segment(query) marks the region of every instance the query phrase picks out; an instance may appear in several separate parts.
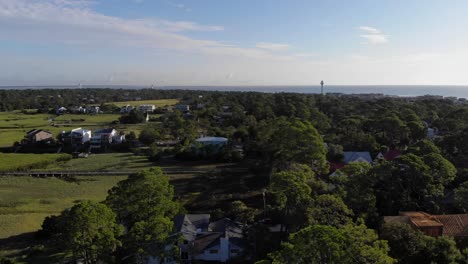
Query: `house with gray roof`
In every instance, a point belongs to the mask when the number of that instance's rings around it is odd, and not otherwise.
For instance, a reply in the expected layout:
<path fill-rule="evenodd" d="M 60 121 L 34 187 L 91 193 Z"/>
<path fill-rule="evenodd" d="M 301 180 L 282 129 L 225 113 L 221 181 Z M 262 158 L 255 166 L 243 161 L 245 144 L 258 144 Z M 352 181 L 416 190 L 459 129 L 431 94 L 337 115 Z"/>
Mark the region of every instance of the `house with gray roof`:
<path fill-rule="evenodd" d="M 243 226 L 239 223 L 226 218 L 211 222 L 211 216 L 208 214 L 185 214 L 183 215 L 177 215 L 174 220 L 174 227 L 175 231 L 174 235 L 180 235 L 183 241 L 179 246 L 181 263 L 192 263 L 192 261 L 205 261 L 226 262 L 233 258 L 241 256 L 245 250 L 245 243 L 243 239 Z M 147 264 L 160 263 L 158 259 L 150 258 Z M 167 260 L 162 263 L 175 263 L 175 262 Z"/>
<path fill-rule="evenodd" d="M 373 161 L 369 152 L 343 152 L 344 159 L 344 163 L 347 164 L 351 162 L 365 162 L 371 164 L 372 164 Z"/>

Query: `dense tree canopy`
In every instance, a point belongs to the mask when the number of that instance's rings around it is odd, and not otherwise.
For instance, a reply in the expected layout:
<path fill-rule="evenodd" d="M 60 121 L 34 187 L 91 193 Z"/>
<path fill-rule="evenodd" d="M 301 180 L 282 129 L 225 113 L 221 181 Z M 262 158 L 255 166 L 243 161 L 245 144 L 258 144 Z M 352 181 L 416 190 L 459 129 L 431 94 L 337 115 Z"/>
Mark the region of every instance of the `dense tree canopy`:
<path fill-rule="evenodd" d="M 303 229 L 296 233 L 291 234 L 289 241 L 282 244 L 281 250 L 270 254 L 274 264 L 295 264 L 334 263 L 338 264 L 355 263 L 379 263 L 383 264 L 394 263 L 393 259 L 387 255 L 389 248 L 386 242 L 378 239 L 375 231 L 368 229 L 364 226 L 360 226 L 348 225 L 340 228 L 324 225 L 313 225 Z"/>
<path fill-rule="evenodd" d="M 339 197 L 327 194 L 325 194 L 317 197 L 314 201 L 309 209 L 308 214 L 310 224 L 314 224 L 327 225 L 337 227 L 345 225 L 351 223 L 352 219 L 353 213 Z"/>
<path fill-rule="evenodd" d="M 398 260 L 398 263 L 447 263 L 459 263 L 463 258 L 460 252 L 457 248 L 454 239 L 443 236 L 436 238 L 425 235 L 421 232 L 412 228 L 409 224 L 398 223 L 396 224 L 385 224 L 381 233 L 381 238 L 387 240 L 390 247 L 390 255 Z"/>
<path fill-rule="evenodd" d="M 276 166 L 283 167 L 295 163 L 299 163 L 311 165 L 314 169 L 321 172 L 326 171 L 326 165 L 325 161 L 326 149 L 323 141 L 318 132 L 310 122 L 302 121 L 298 119 L 293 119 L 289 120 L 285 118 L 279 118 L 263 123 L 259 129 L 257 146 L 266 160 Z"/>
<path fill-rule="evenodd" d="M 459 187 L 455 189 L 455 192 L 454 197 L 456 206 L 462 211 L 466 213 L 468 210 L 468 182 L 464 182 L 464 183 L 459 186 Z"/>
<path fill-rule="evenodd" d="M 78 204 L 73 207 L 68 211 L 64 212 L 63 225 L 65 229 L 64 234 L 64 241 L 67 248 L 71 250 L 76 259 L 83 259 L 85 264 L 98 263 L 101 261 L 111 261 L 113 253 L 120 244 L 118 238 L 122 233 L 123 227 L 117 224 L 115 213 L 105 205 L 100 203 L 86 201 Z"/>
<path fill-rule="evenodd" d="M 111 189 L 105 202 L 116 212 L 118 219 L 128 230 L 124 238 L 124 246 L 137 260 L 149 255 L 163 257 L 167 252 L 164 251 L 164 247 L 168 242 L 167 240 L 172 230 L 172 222 L 173 218 L 181 209 L 179 204 L 174 201 L 174 192 L 173 188 L 169 183 L 169 178 L 164 174 L 160 168 L 154 168 L 149 170 L 145 170 L 131 176 L 126 180 L 119 182 L 116 187 Z"/>
<path fill-rule="evenodd" d="M 287 228 L 293 228 L 304 222 L 306 209 L 311 202 L 311 194 L 312 190 L 307 182 L 309 175 L 303 171 L 292 170 L 274 173 L 271 177 L 270 190 L 274 198 L 274 208 L 280 211 L 282 215 L 282 220 L 286 225 Z"/>
<path fill-rule="evenodd" d="M 134 100 L 137 106 L 139 100 L 176 98 L 191 108 L 190 112 L 171 111 L 171 107 L 160 107 L 147 125 L 138 126 L 139 140 L 149 148 L 131 150 L 136 153 L 145 152 L 152 161 L 167 157 L 207 159 L 214 147 L 202 147 L 193 141 L 200 136 L 215 136 L 229 138 L 228 144 L 212 161 L 242 162 L 239 166 L 251 169 L 252 177 L 247 180 L 239 179 L 246 185 L 240 190 L 219 194 L 223 198 L 212 202 L 227 210 L 225 214 L 218 209 L 219 217 L 228 217 L 251 225 L 249 238 L 254 251 L 263 258 L 271 251 L 278 249 L 266 242 L 277 245 L 283 239 L 282 249 L 270 255 L 275 263 L 351 263 L 394 263 L 387 255 L 389 247 L 361 223 L 378 230 L 384 215 L 397 215 L 400 211 L 415 210 L 433 213 L 454 213 L 468 210 L 467 162 L 468 156 L 468 108 L 459 102 L 435 98 L 389 98 L 365 99 L 351 95 L 323 95 L 287 93 L 223 92 L 143 89 L 139 90 L 115 89 L 46 89 L 21 91 L 0 90 L 0 111 L 31 108 L 40 113 L 53 113 L 58 106 L 101 105 L 105 111 L 115 112 L 119 109 L 110 102 Z M 177 238 L 171 236 L 173 216 L 180 211 L 180 205 L 174 201 L 174 191 L 167 176 L 157 169 L 138 173 L 121 182 L 110 191 L 105 203 L 113 210 L 114 218 L 102 204 L 83 204 L 57 217 L 50 217 L 44 222 L 42 235 L 50 239 L 77 236 L 62 224 L 73 219 L 66 217 L 72 212 L 85 223 L 86 232 L 103 246 L 89 248 L 90 242 L 84 237 L 76 256 L 94 261 L 97 255 L 110 259 L 117 246 L 121 244 L 120 252 L 128 261 L 143 262 L 148 255 L 163 257 L 173 253 L 164 250 L 165 245 L 174 243 Z M 427 237 L 406 226 L 396 228 L 385 226 L 381 238 L 389 240 L 390 256 L 402 263 L 449 263 L 462 260 L 452 239 Z M 379 152 L 384 155 L 388 150 L 402 153 L 400 157 L 382 158 L 372 163 L 344 163 L 344 151 L 367 151 L 375 158 Z M 143 122 L 143 114 L 134 111 L 120 118 L 121 123 Z M 269 232 L 268 221 L 283 226 L 280 238 Z M 109 221 L 111 229 L 104 229 L 101 235 L 94 227 Z M 242 154 L 235 159 L 230 151 L 235 147 L 242 149 Z M 174 147 L 157 147 L 159 141 L 172 142 Z M 263 213 L 262 188 L 267 188 L 265 197 L 267 205 Z M 118 226 L 113 219 L 127 228 L 124 234 L 118 233 Z M 335 164 L 337 168 L 345 166 L 331 175 L 327 172 Z M 453 190 L 455 195 L 455 205 L 447 203 Z M 200 151 L 203 155 L 185 155 L 193 149 Z M 103 218 L 91 219 L 97 212 L 101 212 Z M 433 137 L 428 137 L 429 128 L 435 131 Z M 214 208 L 202 208 L 203 213 Z M 256 222 L 260 216 L 266 218 Z"/>

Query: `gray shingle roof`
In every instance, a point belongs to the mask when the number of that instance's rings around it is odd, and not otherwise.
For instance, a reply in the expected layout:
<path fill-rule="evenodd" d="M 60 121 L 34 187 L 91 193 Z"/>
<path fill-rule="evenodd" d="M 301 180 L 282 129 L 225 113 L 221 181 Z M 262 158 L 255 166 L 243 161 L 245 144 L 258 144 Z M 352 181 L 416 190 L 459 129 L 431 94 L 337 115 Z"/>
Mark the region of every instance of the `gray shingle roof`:
<path fill-rule="evenodd" d="M 182 234 L 187 241 L 193 241 L 196 237 L 197 233 L 197 229 L 201 229 L 201 231 L 207 231 L 210 219 L 210 214 L 185 214 L 183 215 L 177 215 L 174 220 L 174 225 L 175 231 Z"/>
<path fill-rule="evenodd" d="M 346 164 L 352 162 L 365 162 L 372 163 L 372 159 L 370 153 L 368 152 L 343 152 L 344 157 L 344 161 Z"/>

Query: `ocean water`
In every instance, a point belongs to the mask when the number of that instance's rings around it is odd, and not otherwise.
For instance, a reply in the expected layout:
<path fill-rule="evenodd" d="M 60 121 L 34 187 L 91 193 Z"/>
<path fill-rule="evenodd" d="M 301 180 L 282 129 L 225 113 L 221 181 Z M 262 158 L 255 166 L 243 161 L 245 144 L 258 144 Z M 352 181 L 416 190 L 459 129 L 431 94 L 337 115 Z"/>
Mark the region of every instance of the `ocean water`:
<path fill-rule="evenodd" d="M 438 95 L 445 96 L 450 96 L 462 98 L 468 98 L 468 86 L 453 86 L 435 85 L 431 86 L 425 85 L 325 85 L 324 88 L 325 93 L 340 93 L 351 94 L 374 93 L 379 93 L 388 95 L 403 96 Z M 154 87 L 154 89 L 179 89 L 198 90 L 221 91 L 265 92 L 270 93 L 286 92 L 301 93 L 320 93 L 321 87 L 317 85 L 315 86 L 172 86 Z M 53 88 L 57 89 L 70 88 L 79 88 L 76 86 L 9 86 L 0 86 L 0 89 L 38 89 Z M 113 88 L 134 89 L 151 88 L 148 86 L 109 85 L 86 85 L 81 88 Z"/>

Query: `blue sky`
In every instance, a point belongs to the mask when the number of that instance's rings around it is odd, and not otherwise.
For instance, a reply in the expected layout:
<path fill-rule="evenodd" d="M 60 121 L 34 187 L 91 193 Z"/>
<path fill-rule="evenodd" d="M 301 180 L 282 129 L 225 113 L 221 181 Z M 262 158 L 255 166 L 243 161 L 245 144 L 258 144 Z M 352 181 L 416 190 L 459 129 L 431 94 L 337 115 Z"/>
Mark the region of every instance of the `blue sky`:
<path fill-rule="evenodd" d="M 323 79 L 330 84 L 346 85 L 401 84 L 437 84 L 468 85 L 468 46 L 468 1 L 456 0 L 447 1 L 433 0 L 354 1 L 342 0 L 313 1 L 309 0 L 238 0 L 234 1 L 218 0 L 0 0 L 0 85 L 49 85 L 76 84 L 191 85 L 316 85 Z"/>

